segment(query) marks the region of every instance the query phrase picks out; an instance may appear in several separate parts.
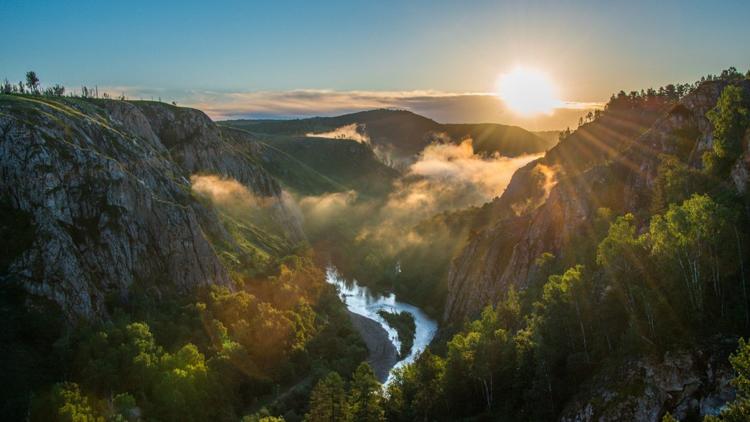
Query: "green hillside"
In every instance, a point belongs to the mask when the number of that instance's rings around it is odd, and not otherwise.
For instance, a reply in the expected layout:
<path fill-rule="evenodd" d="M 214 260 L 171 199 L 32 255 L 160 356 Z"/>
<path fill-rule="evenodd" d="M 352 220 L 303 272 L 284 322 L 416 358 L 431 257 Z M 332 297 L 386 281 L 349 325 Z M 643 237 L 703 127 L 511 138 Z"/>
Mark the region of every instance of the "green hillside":
<path fill-rule="evenodd" d="M 366 195 L 380 196 L 388 192 L 393 182 L 400 175 L 397 171 L 380 162 L 369 146 L 352 141 L 282 135 L 253 135 L 245 131 L 224 127 L 223 132 L 237 139 L 255 143 L 262 166 L 284 185 L 298 193 L 306 195 L 318 195 L 324 193 L 354 190 Z"/>
<path fill-rule="evenodd" d="M 425 146 L 446 134 L 456 141 L 471 136 L 479 147 L 478 151 L 489 153 L 498 153 L 505 156 L 515 156 L 525 154 L 542 152 L 554 145 L 554 141 L 540 137 L 519 127 L 496 124 L 442 124 L 409 111 L 380 109 L 349 114 L 333 117 L 321 117 L 287 120 L 230 120 L 219 122 L 220 125 L 242 129 L 259 134 L 288 135 L 304 136 L 309 133 L 318 133 L 333 130 L 350 124 L 362 124 L 373 145 L 382 147 L 394 152 L 400 158 L 412 156 L 420 152 Z"/>

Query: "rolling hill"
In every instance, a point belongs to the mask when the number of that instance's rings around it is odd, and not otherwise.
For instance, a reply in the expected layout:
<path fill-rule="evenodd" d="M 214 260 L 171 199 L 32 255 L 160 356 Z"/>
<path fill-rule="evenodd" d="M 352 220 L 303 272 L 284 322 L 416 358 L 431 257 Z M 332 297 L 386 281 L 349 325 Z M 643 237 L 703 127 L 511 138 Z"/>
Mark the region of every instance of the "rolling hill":
<path fill-rule="evenodd" d="M 396 159 L 404 159 L 414 156 L 432 142 L 444 139 L 446 134 L 452 141 L 459 141 L 468 137 L 474 139 L 476 151 L 489 154 L 497 153 L 504 156 L 515 156 L 543 152 L 554 145 L 554 140 L 538 136 L 519 127 L 496 124 L 443 124 L 406 110 L 379 109 L 354 113 L 333 117 L 319 117 L 290 120 L 230 120 L 218 122 L 222 126 L 242 129 L 256 134 L 305 136 L 311 133 L 322 133 L 353 124 L 363 125 L 364 132 L 374 147 L 383 149 L 394 155 Z"/>

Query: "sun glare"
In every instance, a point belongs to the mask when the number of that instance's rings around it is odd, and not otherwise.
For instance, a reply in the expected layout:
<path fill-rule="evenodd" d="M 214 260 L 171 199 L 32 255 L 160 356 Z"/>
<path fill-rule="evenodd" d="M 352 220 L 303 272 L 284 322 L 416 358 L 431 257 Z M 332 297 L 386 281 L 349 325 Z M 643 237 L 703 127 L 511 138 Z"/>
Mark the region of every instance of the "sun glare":
<path fill-rule="evenodd" d="M 510 109 L 519 114 L 528 116 L 542 113 L 551 114 L 555 108 L 559 107 L 563 104 L 558 98 L 555 86 L 545 73 L 535 69 L 521 67 L 517 67 L 510 72 L 500 75 L 497 81 L 497 94 Z"/>

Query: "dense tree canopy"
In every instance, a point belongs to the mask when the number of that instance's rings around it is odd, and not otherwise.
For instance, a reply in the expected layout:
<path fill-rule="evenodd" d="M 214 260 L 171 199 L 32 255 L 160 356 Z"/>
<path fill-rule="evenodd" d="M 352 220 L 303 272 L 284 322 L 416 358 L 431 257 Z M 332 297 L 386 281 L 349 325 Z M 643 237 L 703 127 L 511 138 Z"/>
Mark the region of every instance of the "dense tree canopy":
<path fill-rule="evenodd" d="M 348 406 L 344 382 L 340 376 L 335 372 L 331 372 L 316 385 L 311 394 L 310 399 L 309 411 L 305 416 L 305 421 L 310 422 L 346 422 L 350 421 L 352 417 L 351 412 Z"/>
<path fill-rule="evenodd" d="M 706 152 L 703 158 L 705 167 L 715 175 L 724 176 L 742 152 L 742 143 L 747 129 L 750 124 L 750 99 L 747 93 L 739 86 L 729 85 L 723 91 L 716 105 L 707 115 L 714 127 L 712 150 Z"/>

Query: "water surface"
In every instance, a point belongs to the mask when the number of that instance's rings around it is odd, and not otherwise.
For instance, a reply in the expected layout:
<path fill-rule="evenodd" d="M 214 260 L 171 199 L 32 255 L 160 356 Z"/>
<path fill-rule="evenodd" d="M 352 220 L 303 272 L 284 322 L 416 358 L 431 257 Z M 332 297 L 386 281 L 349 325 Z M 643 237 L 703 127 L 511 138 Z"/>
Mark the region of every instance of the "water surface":
<path fill-rule="evenodd" d="M 381 310 L 393 313 L 399 313 L 403 311 L 410 313 L 414 319 L 416 328 L 414 343 L 409 355 L 397 362 L 390 372 L 386 384 L 392 380 L 393 370 L 414 361 L 419 354 L 424 351 L 436 334 L 438 325 L 419 308 L 413 305 L 397 300 L 395 294 L 381 295 L 372 293 L 368 287 L 362 286 L 355 280 L 346 280 L 331 264 L 326 271 L 326 281 L 336 286 L 343 301 L 350 311 L 376 321 L 385 329 L 396 350 L 400 350 L 400 343 L 397 333 L 377 312 Z"/>

